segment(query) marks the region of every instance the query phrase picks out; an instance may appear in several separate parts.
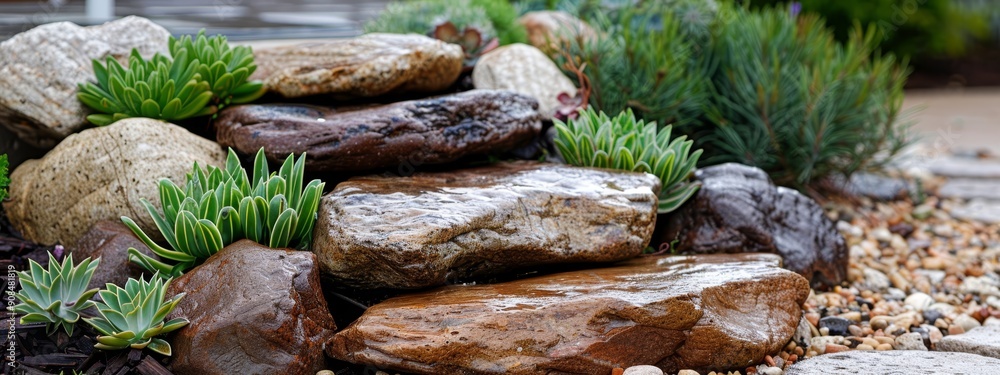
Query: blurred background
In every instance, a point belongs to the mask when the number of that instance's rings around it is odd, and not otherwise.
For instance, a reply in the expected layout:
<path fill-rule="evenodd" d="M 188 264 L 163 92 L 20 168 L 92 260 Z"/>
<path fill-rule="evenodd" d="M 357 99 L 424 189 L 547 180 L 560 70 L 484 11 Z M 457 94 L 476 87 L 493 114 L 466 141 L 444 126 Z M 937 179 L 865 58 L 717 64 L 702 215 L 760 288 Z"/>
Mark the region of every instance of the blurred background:
<path fill-rule="evenodd" d="M 965 150 L 986 150 L 1000 155 L 1000 63 L 1000 0 L 801 0 L 801 11 L 821 14 L 839 38 L 845 38 L 856 25 L 873 25 L 885 32 L 881 50 L 908 57 L 912 71 L 907 82 L 907 108 L 924 108 L 915 118 L 917 131 L 936 137 L 943 133 L 965 135 L 948 137 L 951 146 Z M 389 0 L 290 0 L 278 2 L 254 0 L 0 0 L 0 41 L 38 25 L 51 22 L 68 21 L 83 25 L 98 24 L 113 18 L 129 15 L 140 15 L 160 24 L 176 35 L 193 34 L 204 28 L 211 34 L 225 34 L 233 41 L 350 37 L 362 33 L 365 22 L 376 17 Z M 516 5 L 523 11 L 571 6 L 579 10 L 593 4 L 624 3 L 634 0 L 517 0 Z M 747 3 L 752 7 L 789 3 L 781 0 L 714 0 Z"/>

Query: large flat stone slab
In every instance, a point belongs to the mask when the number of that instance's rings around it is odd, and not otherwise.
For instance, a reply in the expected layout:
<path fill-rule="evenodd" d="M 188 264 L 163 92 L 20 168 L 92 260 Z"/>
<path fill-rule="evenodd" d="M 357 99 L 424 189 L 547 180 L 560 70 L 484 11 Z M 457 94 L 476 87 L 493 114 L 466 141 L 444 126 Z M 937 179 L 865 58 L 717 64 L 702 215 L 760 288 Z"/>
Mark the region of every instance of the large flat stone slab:
<path fill-rule="evenodd" d="M 306 169 L 313 171 L 359 171 L 390 167 L 392 173 L 410 172 L 414 166 L 452 162 L 463 157 L 510 150 L 532 140 L 541 131 L 541 118 L 536 99 L 509 91 L 474 90 L 458 94 L 426 99 L 400 102 L 388 105 L 353 111 L 339 111 L 331 108 L 301 105 L 249 105 L 226 108 L 215 122 L 219 143 L 250 155 L 264 147 L 269 159 L 280 163 L 288 154 L 308 152 Z"/>
<path fill-rule="evenodd" d="M 948 352 L 961 352 L 982 355 L 1000 359 L 1000 327 L 996 326 L 984 326 L 975 328 L 963 334 L 951 335 L 943 338 L 936 346 L 937 350 Z"/>
<path fill-rule="evenodd" d="M 971 221 L 976 221 L 991 224 L 995 224 L 1000 223 L 1000 201 L 977 199 L 973 199 L 963 204 L 959 204 L 951 209 L 950 214 L 956 218 Z"/>
<path fill-rule="evenodd" d="M 1000 160 L 992 159 L 979 159 L 956 157 L 953 156 L 934 159 L 927 164 L 927 167 L 933 174 L 944 177 L 961 178 L 1000 178 Z"/>
<path fill-rule="evenodd" d="M 418 173 L 410 177 L 358 176 L 340 184 L 321 200 L 313 247 L 325 272 L 343 283 L 363 287 L 419 288 L 444 284 L 450 280 L 499 274 L 508 271 L 546 264 L 619 261 L 639 255 L 648 242 L 654 229 L 659 181 L 654 175 L 529 162 L 520 162 L 436 173 Z"/>
<path fill-rule="evenodd" d="M 0 125 L 10 130 L 21 140 L 35 146 L 50 149 L 62 139 L 87 125 L 85 117 L 91 112 L 76 98 L 78 84 L 95 80 L 92 65 L 93 58 L 103 62 L 109 56 L 125 62 L 134 47 L 146 58 L 157 52 L 167 54 L 169 31 L 145 18 L 130 16 L 101 25 L 84 27 L 67 22 L 45 24 L 19 34 L 0 44 Z"/>
<path fill-rule="evenodd" d="M 891 374 L 924 375 L 959 374 L 966 375 L 996 375 L 1000 369 L 1000 360 L 972 354 L 906 350 L 874 351 L 852 351 L 823 355 L 797 362 L 786 371 L 785 375 L 887 375 Z"/>
<path fill-rule="evenodd" d="M 254 51 L 255 61 L 258 67 L 251 78 L 264 81 L 268 89 L 287 97 L 297 97 L 320 94 L 330 94 L 340 98 L 372 97 L 389 93 L 418 92 L 434 92 L 443 90 L 452 85 L 461 73 L 464 56 L 461 47 L 418 34 L 385 34 L 373 33 L 354 38 L 311 42 L 288 46 L 258 49 Z"/>
<path fill-rule="evenodd" d="M 1000 178 L 985 178 L 981 179 L 963 178 L 952 178 L 945 182 L 938 190 L 938 195 L 946 198 L 977 199 L 1000 200 Z"/>
<path fill-rule="evenodd" d="M 346 361 L 419 374 L 610 374 L 613 368 L 652 364 L 672 374 L 681 369 L 743 369 L 780 350 L 794 334 L 809 287 L 805 278 L 779 267 L 780 258 L 772 254 L 737 254 L 638 258 L 614 267 L 560 273 L 492 285 L 456 285 L 390 299 L 369 308 L 361 318 L 336 335 L 327 348 L 327 354 Z"/>

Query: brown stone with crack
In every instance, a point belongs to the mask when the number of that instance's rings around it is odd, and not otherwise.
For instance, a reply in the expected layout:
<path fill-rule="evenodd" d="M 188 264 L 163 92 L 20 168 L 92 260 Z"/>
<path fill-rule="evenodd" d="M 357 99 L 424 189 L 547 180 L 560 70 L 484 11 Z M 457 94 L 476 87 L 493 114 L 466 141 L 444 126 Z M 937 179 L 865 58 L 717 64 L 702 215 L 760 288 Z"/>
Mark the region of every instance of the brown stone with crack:
<path fill-rule="evenodd" d="M 242 240 L 227 247 L 173 282 L 165 295 L 172 296 L 182 292 L 187 293 L 168 318 L 185 317 L 191 321 L 189 325 L 177 331 L 170 340 L 174 349 L 171 369 L 178 374 L 313 374 L 325 368 L 324 344 L 333 337 L 336 327 L 321 290 L 319 271 L 311 252 L 269 248 L 248 240 Z"/>
<path fill-rule="evenodd" d="M 254 154 L 263 146 L 270 161 L 279 162 L 291 154 L 307 153 L 306 169 L 312 171 L 360 171 L 381 168 L 446 163 L 468 156 L 507 151 L 530 141 L 541 131 L 541 120 L 537 100 L 528 96 L 508 91 L 474 90 L 462 93 L 434 98 L 400 102 L 378 107 L 342 112 L 330 108 L 302 105 L 247 105 L 227 108 L 215 122 L 218 141 L 245 154 Z"/>
<path fill-rule="evenodd" d="M 76 242 L 76 247 L 70 250 L 77 262 L 87 257 L 95 259 L 100 257 L 100 265 L 96 270 L 88 286 L 90 288 L 104 288 L 107 283 L 122 286 L 127 282 L 130 277 L 137 279 L 143 275 L 144 269 L 135 263 L 130 261 L 127 253 L 129 248 L 134 248 L 146 255 L 157 258 L 147 246 L 126 226 L 121 221 L 98 221 Z"/>
<path fill-rule="evenodd" d="M 461 73 L 464 57 L 461 47 L 421 35 L 413 34 L 390 34 L 372 33 L 355 38 L 310 42 L 297 45 L 258 49 L 253 52 L 258 67 L 251 78 L 264 81 L 269 90 L 277 92 L 286 97 L 297 97 L 320 94 L 331 94 L 339 98 L 372 97 L 389 93 L 418 92 L 435 92 L 443 90 L 452 85 Z"/>
<path fill-rule="evenodd" d="M 780 267 L 780 258 L 771 254 L 736 254 L 638 258 L 613 267 L 560 273 L 492 285 L 456 285 L 390 299 L 369 308 L 362 317 L 335 336 L 326 350 L 329 355 L 349 362 L 420 374 L 608 374 L 613 368 L 652 364 L 670 373 L 683 369 L 743 369 L 780 350 L 795 331 L 801 315 L 801 306 L 810 292 L 806 279 Z"/>
<path fill-rule="evenodd" d="M 521 162 L 435 173 L 418 173 L 408 177 L 358 176 L 340 184 L 321 200 L 313 246 L 324 272 L 347 284 L 371 288 L 419 288 L 444 284 L 449 281 L 490 275 L 549 264 L 612 262 L 638 256 L 648 243 L 654 228 L 659 181 L 654 175 L 532 162 Z"/>

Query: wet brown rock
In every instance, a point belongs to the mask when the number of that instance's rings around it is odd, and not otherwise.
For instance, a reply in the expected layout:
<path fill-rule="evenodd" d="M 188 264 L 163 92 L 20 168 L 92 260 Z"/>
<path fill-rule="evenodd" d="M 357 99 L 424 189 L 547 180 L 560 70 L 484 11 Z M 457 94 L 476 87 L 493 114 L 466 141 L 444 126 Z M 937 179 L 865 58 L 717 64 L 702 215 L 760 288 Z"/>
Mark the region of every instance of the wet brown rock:
<path fill-rule="evenodd" d="M 227 108 L 215 122 L 219 143 L 250 155 L 264 146 L 269 160 L 279 162 L 290 154 L 308 152 L 307 171 L 359 171 L 380 168 L 446 163 L 468 156 L 509 150 L 533 139 L 542 128 L 535 98 L 507 91 L 474 90 L 458 94 L 428 99 L 401 102 L 373 108 L 344 112 L 322 107 L 298 105 L 248 105 Z"/>
<path fill-rule="evenodd" d="M 78 84 L 93 80 L 92 59 L 103 61 L 109 56 L 126 61 L 132 49 L 136 47 L 143 56 L 148 57 L 158 52 L 166 54 L 169 31 L 145 18 L 130 16 L 98 26 L 82 27 L 69 22 L 61 22 L 46 24 L 16 35 L 0 44 L 0 126 L 11 130 L 19 139 L 32 145 L 48 149 L 67 136 L 87 125 L 85 117 L 91 112 L 76 98 Z"/>
<path fill-rule="evenodd" d="M 373 33 L 350 39 L 341 39 L 254 50 L 254 57 L 258 67 L 251 78 L 264 81 L 268 89 L 287 97 L 297 97 L 320 94 L 331 94 L 340 98 L 372 97 L 389 93 L 442 91 L 452 85 L 461 73 L 464 56 L 461 47 L 417 34 L 383 34 Z"/>
<path fill-rule="evenodd" d="M 169 318 L 186 317 L 192 322 L 176 333 L 171 340 L 174 352 L 171 369 L 178 374 L 313 374 L 325 368 L 324 343 L 331 339 L 336 328 L 320 288 L 320 278 L 314 255 L 309 252 L 269 248 L 248 240 L 242 240 L 225 248 L 202 264 L 174 281 L 167 292 L 168 297 L 183 292 L 187 293 Z"/>
<path fill-rule="evenodd" d="M 759 362 L 765 355 L 777 353 L 793 334 L 801 314 L 800 306 L 809 294 L 808 283 L 801 276 L 779 268 L 779 257 L 769 254 L 738 254 L 640 258 L 612 267 L 555 274 L 491 285 L 456 285 L 390 299 L 369 308 L 361 318 L 334 337 L 326 352 L 331 356 L 351 362 L 421 374 L 608 374 L 613 369 L 653 363 L 670 374 L 682 369 L 742 369 Z"/>
<path fill-rule="evenodd" d="M 827 218 L 821 207 L 809 198 L 793 190 L 774 186 L 765 172 L 760 169 L 739 164 L 729 163 L 702 169 L 696 172 L 695 179 L 704 183 L 697 194 L 681 208 L 668 216 L 661 242 L 680 240 L 676 247 L 682 252 L 705 253 L 769 252 L 780 254 L 787 269 L 800 273 L 818 288 L 831 287 L 844 281 L 847 275 L 848 253 L 844 238 L 836 229 L 834 223 Z"/>
<path fill-rule="evenodd" d="M 180 127 L 166 122 L 145 118 L 128 118 L 108 126 L 88 129 L 68 137 L 41 159 L 27 161 L 14 170 L 11 176 L 10 199 L 3 204 L 12 224 L 29 240 L 48 245 L 60 243 L 69 248 L 95 223 L 102 220 L 118 221 L 122 215 L 130 217 L 149 235 L 155 239 L 160 236 L 155 224 L 140 201 L 143 197 L 159 208 L 158 180 L 167 178 L 181 185 L 193 164 L 222 166 L 225 162 L 225 154 L 218 144 L 195 135 Z"/>
<path fill-rule="evenodd" d="M 597 38 L 597 34 L 592 27 L 583 21 L 566 12 L 560 11 L 533 11 L 525 14 L 518 19 L 519 23 L 524 26 L 527 31 L 530 44 L 544 51 L 557 50 L 562 43 L 575 42 L 579 39 L 590 42 Z"/>
<path fill-rule="evenodd" d="M 313 245 L 324 271 L 346 284 L 364 287 L 418 288 L 445 284 L 449 280 L 483 276 L 545 264 L 617 261 L 637 256 L 647 244 L 654 226 L 659 181 L 653 175 L 528 162 L 522 162 L 436 173 L 418 173 L 410 177 L 357 177 L 340 184 L 321 201 Z"/>
<path fill-rule="evenodd" d="M 76 260 L 81 260 L 87 257 L 100 258 L 100 266 L 96 269 L 88 288 L 104 288 L 107 283 L 123 286 L 129 278 L 138 278 L 142 276 L 144 269 L 133 262 L 129 261 L 127 252 L 128 248 L 134 248 L 149 256 L 156 257 L 148 247 L 126 226 L 119 221 L 101 221 L 94 224 L 77 242 L 76 247 L 71 250 Z"/>

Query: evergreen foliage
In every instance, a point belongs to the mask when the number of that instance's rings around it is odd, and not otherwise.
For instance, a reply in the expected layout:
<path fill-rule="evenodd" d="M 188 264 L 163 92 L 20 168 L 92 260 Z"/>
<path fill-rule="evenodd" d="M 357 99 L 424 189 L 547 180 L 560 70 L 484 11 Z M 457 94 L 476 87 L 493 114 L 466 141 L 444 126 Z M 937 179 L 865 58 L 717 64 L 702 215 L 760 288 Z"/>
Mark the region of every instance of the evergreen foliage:
<path fill-rule="evenodd" d="M 365 25 L 365 32 L 410 33 L 415 33 L 432 36 L 436 26 L 450 21 L 459 31 L 469 28 L 477 29 L 485 41 L 497 37 L 501 45 L 525 42 L 527 38 L 525 29 L 517 22 L 518 12 L 509 2 L 492 0 L 416 0 L 414 1 L 396 1 L 388 4 L 385 10 L 378 17 Z"/>

